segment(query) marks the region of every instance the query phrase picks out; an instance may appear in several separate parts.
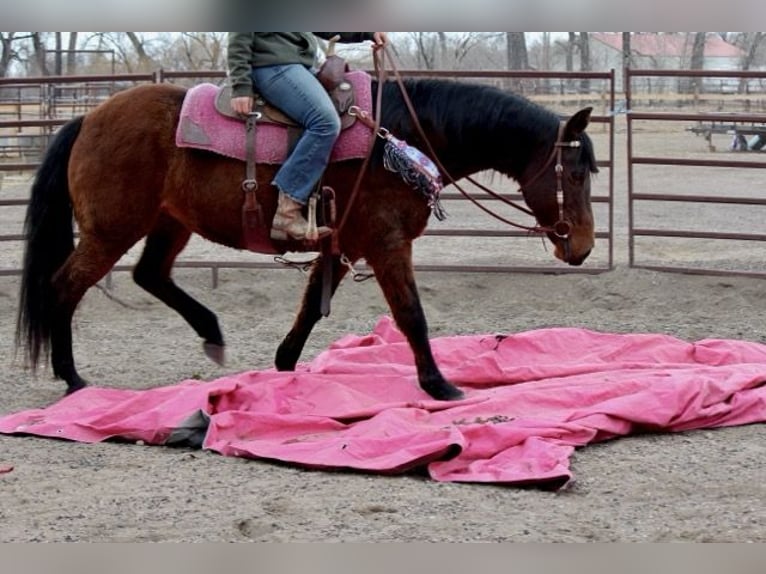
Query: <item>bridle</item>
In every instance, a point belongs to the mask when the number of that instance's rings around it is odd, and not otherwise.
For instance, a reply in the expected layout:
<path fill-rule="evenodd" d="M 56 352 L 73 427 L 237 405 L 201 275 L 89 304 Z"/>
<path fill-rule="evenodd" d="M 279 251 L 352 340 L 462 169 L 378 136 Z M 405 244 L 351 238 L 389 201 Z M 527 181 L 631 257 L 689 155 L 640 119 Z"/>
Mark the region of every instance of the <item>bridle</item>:
<path fill-rule="evenodd" d="M 562 141 L 566 122 L 560 121 L 557 138 L 552 151 L 549 157 L 540 169 L 524 184 L 520 187 L 519 191 L 523 194 L 524 188 L 530 185 L 542 176 L 551 163 L 555 161 L 554 169 L 556 177 L 556 197 L 559 215 L 558 220 L 550 228 L 539 228 L 543 232 L 550 232 L 560 239 L 568 239 L 571 233 L 572 225 L 565 217 L 564 209 L 565 199 L 563 187 L 563 173 L 562 150 L 565 148 L 575 148 L 580 147 L 581 141 L 575 140 L 566 142 Z"/>

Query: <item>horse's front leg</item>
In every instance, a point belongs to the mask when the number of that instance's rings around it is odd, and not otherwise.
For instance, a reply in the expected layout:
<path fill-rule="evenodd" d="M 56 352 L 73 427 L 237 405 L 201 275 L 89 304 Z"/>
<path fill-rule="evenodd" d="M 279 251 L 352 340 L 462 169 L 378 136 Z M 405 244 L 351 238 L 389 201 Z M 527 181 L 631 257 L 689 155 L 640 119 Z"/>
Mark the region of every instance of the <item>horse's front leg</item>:
<path fill-rule="evenodd" d="M 376 278 L 383 292 L 398 327 L 406 337 L 414 354 L 419 383 L 422 389 L 436 400 L 455 400 L 463 398 L 463 392 L 444 378 L 437 366 L 431 350 L 426 319 L 420 301 L 414 277 L 412 262 L 412 247 L 410 242 L 393 251 L 379 252 L 367 258 L 375 273 Z"/>
<path fill-rule="evenodd" d="M 307 286 L 304 292 L 301 308 L 297 314 L 291 329 L 279 346 L 276 354 L 275 363 L 276 369 L 280 371 L 290 371 L 294 369 L 302 352 L 306 342 L 314 326 L 321 318 L 321 303 L 323 276 L 323 262 L 321 257 L 314 262 L 311 270 Z M 331 294 L 334 294 L 341 281 L 349 269 L 340 263 L 340 257 L 333 257 L 332 262 Z"/>

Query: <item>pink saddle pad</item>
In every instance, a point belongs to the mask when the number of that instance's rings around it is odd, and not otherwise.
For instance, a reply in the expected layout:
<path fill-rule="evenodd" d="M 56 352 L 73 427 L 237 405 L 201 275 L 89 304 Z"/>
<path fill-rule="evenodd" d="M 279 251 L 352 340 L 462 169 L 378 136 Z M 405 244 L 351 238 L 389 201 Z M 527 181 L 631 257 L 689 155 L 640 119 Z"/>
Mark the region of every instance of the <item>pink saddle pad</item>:
<path fill-rule="evenodd" d="M 221 115 L 215 108 L 214 101 L 219 87 L 208 82 L 193 87 L 188 91 L 183 103 L 176 133 L 176 144 L 180 147 L 188 147 L 210 151 L 229 157 L 246 161 L 246 143 L 244 122 Z M 278 125 L 263 123 L 258 124 L 256 142 L 256 162 L 261 163 L 279 164 L 286 160 L 288 148 L 287 128 Z M 365 157 L 373 137 L 370 129 L 359 121 L 341 132 L 330 159 L 331 162 Z M 346 74 L 346 78 L 352 85 L 355 92 L 355 104 L 370 114 L 372 105 L 371 88 L 371 77 L 365 71 L 351 71 Z"/>

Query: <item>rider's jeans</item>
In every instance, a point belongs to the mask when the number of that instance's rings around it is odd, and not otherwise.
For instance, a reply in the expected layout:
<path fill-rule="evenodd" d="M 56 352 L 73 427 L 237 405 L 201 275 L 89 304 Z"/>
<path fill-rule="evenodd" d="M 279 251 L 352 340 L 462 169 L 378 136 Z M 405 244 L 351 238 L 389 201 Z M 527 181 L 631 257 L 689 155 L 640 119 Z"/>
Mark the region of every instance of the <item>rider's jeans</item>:
<path fill-rule="evenodd" d="M 266 100 L 303 126 L 304 130 L 293 151 L 277 172 L 272 183 L 285 193 L 300 203 L 305 204 L 327 165 L 333 146 L 340 132 L 340 120 L 329 96 L 324 88 L 310 70 L 299 64 L 287 64 L 253 68 L 252 75 L 255 88 Z"/>

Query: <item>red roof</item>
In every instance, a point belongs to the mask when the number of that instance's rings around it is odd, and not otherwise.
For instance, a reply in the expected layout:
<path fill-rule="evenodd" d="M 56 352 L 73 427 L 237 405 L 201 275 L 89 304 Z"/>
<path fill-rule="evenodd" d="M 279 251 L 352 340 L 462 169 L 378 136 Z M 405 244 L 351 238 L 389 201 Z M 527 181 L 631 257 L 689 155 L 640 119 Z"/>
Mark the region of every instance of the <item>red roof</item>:
<path fill-rule="evenodd" d="M 693 33 L 668 34 L 646 33 L 631 33 L 631 51 L 642 56 L 665 57 L 680 57 L 690 55 L 693 38 Z M 726 42 L 717 34 L 709 33 L 706 38 L 704 55 L 708 57 L 729 58 L 740 58 L 744 56 L 744 51 L 730 43 Z M 597 33 L 593 32 L 591 37 L 618 51 L 622 51 L 622 33 Z"/>

